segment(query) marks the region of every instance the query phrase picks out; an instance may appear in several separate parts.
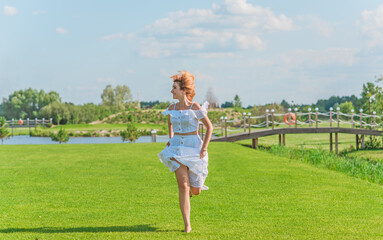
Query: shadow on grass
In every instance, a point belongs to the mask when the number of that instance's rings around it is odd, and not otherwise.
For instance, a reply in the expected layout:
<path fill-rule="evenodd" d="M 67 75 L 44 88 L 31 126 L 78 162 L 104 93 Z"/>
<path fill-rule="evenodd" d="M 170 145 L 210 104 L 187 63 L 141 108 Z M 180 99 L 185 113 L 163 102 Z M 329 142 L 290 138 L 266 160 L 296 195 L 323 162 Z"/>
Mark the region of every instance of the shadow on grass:
<path fill-rule="evenodd" d="M 52 227 L 30 228 L 12 228 L 0 229 L 0 233 L 18 233 L 22 232 L 43 233 L 64 233 L 87 232 L 91 233 L 104 232 L 174 232 L 180 230 L 158 230 L 157 228 L 153 227 L 148 224 L 144 225 L 122 226 L 95 227 L 86 227 L 68 228 Z"/>

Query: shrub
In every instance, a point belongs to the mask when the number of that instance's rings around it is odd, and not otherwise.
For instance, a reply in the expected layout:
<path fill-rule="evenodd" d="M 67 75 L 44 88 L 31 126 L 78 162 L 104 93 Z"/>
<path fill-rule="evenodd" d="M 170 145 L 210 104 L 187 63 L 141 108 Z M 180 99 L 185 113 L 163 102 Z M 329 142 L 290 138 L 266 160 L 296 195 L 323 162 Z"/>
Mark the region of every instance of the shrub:
<path fill-rule="evenodd" d="M 62 142 L 66 142 L 70 139 L 69 138 L 68 134 L 61 126 L 60 129 L 57 134 L 51 133 L 51 137 L 52 141 L 57 141 L 61 144 Z"/>

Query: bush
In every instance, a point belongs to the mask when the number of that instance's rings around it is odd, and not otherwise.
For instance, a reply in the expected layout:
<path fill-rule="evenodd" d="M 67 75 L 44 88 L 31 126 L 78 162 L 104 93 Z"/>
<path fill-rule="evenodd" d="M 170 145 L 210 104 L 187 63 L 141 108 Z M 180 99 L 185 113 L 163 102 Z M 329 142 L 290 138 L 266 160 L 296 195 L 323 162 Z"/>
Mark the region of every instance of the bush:
<path fill-rule="evenodd" d="M 70 139 L 69 138 L 68 134 L 61 126 L 60 129 L 57 134 L 51 133 L 51 137 L 52 141 L 57 141 L 61 144 L 62 142 L 66 142 Z"/>
<path fill-rule="evenodd" d="M 123 142 L 129 140 L 131 143 L 136 141 L 140 136 L 141 135 L 141 131 L 137 131 L 139 130 L 135 127 L 134 122 L 129 122 L 127 126 L 127 129 L 120 132 L 121 137 Z"/>
<path fill-rule="evenodd" d="M 365 149 L 379 149 L 383 148 L 383 146 L 382 137 L 371 136 L 370 135 L 368 139 L 365 143 Z"/>

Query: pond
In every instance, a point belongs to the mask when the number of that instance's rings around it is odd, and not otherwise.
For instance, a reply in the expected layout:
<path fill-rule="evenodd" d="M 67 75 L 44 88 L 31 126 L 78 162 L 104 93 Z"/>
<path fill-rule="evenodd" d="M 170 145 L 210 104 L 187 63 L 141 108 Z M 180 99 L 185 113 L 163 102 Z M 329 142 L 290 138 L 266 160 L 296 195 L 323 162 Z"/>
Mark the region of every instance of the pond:
<path fill-rule="evenodd" d="M 59 144 L 58 142 L 54 142 L 48 137 L 31 137 L 28 135 L 21 135 L 19 136 L 15 136 L 11 137 L 3 142 L 4 145 L 10 145 L 31 144 Z M 116 143 L 122 143 L 121 137 L 71 137 L 68 142 L 62 144 L 95 144 Z M 136 140 L 136 143 L 148 143 L 152 142 L 152 136 L 142 136 Z M 156 142 L 162 142 L 166 143 L 169 139 L 169 135 L 160 136 L 156 135 Z M 130 143 L 129 141 L 124 143 Z"/>

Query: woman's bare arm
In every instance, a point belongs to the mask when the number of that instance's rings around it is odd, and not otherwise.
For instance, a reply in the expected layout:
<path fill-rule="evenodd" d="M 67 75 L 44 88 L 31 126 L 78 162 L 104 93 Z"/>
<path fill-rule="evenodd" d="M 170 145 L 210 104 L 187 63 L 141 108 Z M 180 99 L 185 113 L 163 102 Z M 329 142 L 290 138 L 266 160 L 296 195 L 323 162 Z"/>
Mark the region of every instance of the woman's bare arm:
<path fill-rule="evenodd" d="M 169 134 L 169 138 L 172 138 L 174 134 L 173 132 L 172 125 L 170 119 L 170 115 L 168 115 L 168 126 Z"/>
<path fill-rule="evenodd" d="M 203 142 L 202 149 L 200 150 L 207 150 L 208 145 L 210 141 L 213 129 L 210 119 L 209 119 L 207 115 L 206 117 L 202 118 L 201 120 L 204 125 L 206 128 L 206 133 Z"/>

